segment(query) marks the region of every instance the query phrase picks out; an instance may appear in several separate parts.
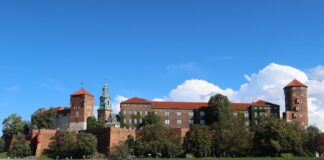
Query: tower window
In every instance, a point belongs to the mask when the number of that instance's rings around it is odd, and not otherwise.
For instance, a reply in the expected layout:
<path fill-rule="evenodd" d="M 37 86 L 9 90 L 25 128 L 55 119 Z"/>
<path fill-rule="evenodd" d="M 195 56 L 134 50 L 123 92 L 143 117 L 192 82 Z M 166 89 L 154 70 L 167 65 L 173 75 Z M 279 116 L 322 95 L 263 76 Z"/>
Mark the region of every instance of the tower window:
<path fill-rule="evenodd" d="M 181 116 L 182 114 L 179 110 L 177 113 L 177 116 Z"/>
<path fill-rule="evenodd" d="M 189 116 L 192 117 L 193 116 L 193 112 L 189 112 Z"/>
<path fill-rule="evenodd" d="M 169 112 L 165 112 L 165 116 L 169 116 Z"/>
<path fill-rule="evenodd" d="M 170 124 L 170 120 L 165 120 L 165 124 L 168 125 Z"/>
<path fill-rule="evenodd" d="M 180 125 L 182 124 L 182 120 L 177 120 L 177 124 Z"/>

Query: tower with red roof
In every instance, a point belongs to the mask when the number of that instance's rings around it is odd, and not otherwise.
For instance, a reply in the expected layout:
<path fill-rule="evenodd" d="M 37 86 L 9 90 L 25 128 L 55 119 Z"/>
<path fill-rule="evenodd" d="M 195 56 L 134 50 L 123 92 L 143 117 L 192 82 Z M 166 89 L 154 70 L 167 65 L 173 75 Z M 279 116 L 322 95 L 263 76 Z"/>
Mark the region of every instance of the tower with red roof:
<path fill-rule="evenodd" d="M 307 86 L 299 81 L 295 79 L 294 80 L 290 82 L 287 86 L 284 87 L 285 99 L 285 104 L 286 110 L 283 114 L 284 119 L 289 122 L 295 122 L 301 124 L 301 125 L 306 127 L 308 124 L 308 115 L 307 96 Z"/>
<path fill-rule="evenodd" d="M 70 129 L 74 131 L 85 130 L 86 130 L 87 126 L 87 118 L 91 116 L 93 116 L 94 104 L 94 97 L 91 93 L 86 90 L 82 88 L 76 92 L 70 95 Z"/>

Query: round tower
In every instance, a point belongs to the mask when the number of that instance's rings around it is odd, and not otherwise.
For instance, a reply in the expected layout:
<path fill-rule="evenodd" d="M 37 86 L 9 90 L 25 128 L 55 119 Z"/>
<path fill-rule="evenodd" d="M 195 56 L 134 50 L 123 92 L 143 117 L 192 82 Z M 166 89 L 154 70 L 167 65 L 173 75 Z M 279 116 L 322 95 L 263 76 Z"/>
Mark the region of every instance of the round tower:
<path fill-rule="evenodd" d="M 294 80 L 290 82 L 287 86 L 284 87 L 285 99 L 285 106 L 286 112 L 283 113 L 283 116 L 286 121 L 290 122 L 294 122 L 298 123 L 303 126 L 308 126 L 308 116 L 307 95 L 307 86 L 299 81 L 295 79 Z"/>

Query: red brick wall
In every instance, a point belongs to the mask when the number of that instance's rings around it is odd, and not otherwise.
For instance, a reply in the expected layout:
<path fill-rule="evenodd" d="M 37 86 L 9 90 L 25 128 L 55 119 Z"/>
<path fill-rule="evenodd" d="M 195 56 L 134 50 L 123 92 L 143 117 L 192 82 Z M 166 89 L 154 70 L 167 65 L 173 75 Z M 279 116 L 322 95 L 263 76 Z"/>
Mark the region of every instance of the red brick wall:
<path fill-rule="evenodd" d="M 32 130 L 31 142 L 32 144 L 35 143 L 35 150 L 33 151 L 35 155 L 35 156 L 39 156 L 43 154 L 44 150 L 48 149 L 49 145 L 56 133 L 56 130 Z"/>

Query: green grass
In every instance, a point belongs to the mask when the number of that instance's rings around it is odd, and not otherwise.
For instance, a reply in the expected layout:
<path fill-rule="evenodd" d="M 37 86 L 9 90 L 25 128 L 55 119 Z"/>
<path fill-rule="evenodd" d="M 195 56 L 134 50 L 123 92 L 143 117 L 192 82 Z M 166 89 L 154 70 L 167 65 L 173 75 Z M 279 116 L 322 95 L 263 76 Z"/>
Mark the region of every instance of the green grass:
<path fill-rule="evenodd" d="M 318 159 L 324 160 L 324 158 L 307 157 L 299 157 L 283 158 L 279 157 L 275 158 L 256 158 L 252 157 L 240 158 L 216 158 L 209 157 L 205 158 L 176 158 L 171 160 L 320 160 Z M 167 158 L 158 158 L 160 159 L 152 158 L 143 158 L 138 160 L 164 160 Z"/>
<path fill-rule="evenodd" d="M 0 155 L 0 159 L 3 159 L 8 157 L 7 154 L 7 152 L 1 152 Z"/>
<path fill-rule="evenodd" d="M 45 154 L 41 156 L 40 155 L 39 160 L 54 160 L 47 155 Z"/>

